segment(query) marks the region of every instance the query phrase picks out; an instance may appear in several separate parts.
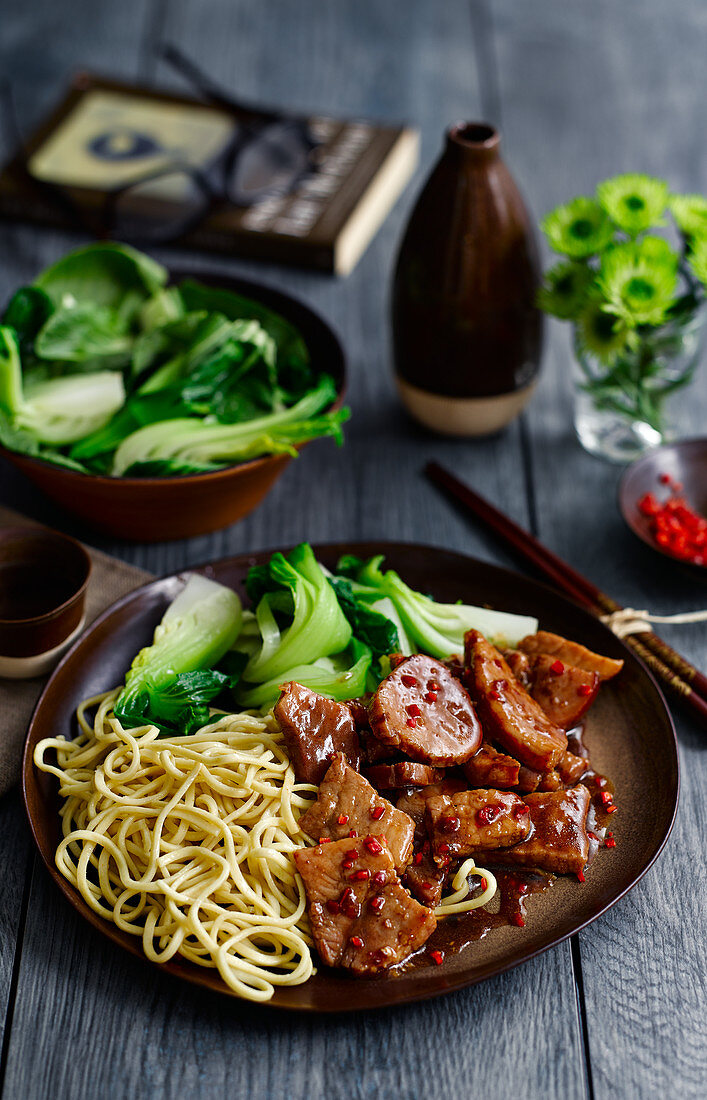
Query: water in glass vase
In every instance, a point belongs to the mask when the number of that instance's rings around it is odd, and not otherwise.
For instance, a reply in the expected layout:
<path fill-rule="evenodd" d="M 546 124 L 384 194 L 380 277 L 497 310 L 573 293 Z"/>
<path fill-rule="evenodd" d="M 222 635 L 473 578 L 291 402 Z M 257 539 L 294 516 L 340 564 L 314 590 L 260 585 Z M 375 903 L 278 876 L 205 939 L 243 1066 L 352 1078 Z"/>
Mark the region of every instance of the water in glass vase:
<path fill-rule="evenodd" d="M 675 438 L 678 433 L 671 416 L 671 397 L 691 381 L 699 358 L 705 310 L 698 310 L 685 318 L 672 320 L 642 336 L 633 349 L 622 354 L 609 366 L 599 362 L 579 346 L 575 345 L 575 430 L 581 444 L 588 452 L 613 462 L 624 463 L 631 461 L 647 450 Z"/>

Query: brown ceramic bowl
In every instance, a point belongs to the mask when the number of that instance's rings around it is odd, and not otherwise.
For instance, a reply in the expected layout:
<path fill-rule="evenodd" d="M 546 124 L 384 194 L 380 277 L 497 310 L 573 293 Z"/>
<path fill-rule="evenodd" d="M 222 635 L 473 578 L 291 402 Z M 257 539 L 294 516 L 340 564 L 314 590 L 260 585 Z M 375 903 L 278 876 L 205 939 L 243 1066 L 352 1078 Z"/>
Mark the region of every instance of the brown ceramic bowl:
<path fill-rule="evenodd" d="M 441 922 L 428 946 L 445 951 L 444 965 L 436 966 L 424 950 L 400 974 L 360 981 L 343 971 L 320 966 L 316 975 L 303 985 L 277 989 L 269 1007 L 321 1012 L 354 1011 L 415 1001 L 460 989 L 512 968 L 556 944 L 602 914 L 636 884 L 657 857 L 670 833 L 678 799 L 678 756 L 674 731 L 663 697 L 647 669 L 617 637 L 596 618 L 542 584 L 466 556 L 427 546 L 381 542 L 315 547 L 318 559 L 332 569 L 343 552 L 366 558 L 380 552 L 410 585 L 445 601 L 463 601 L 536 616 L 544 628 L 566 635 L 626 663 L 620 675 L 603 686 L 586 720 L 586 740 L 594 768 L 612 778 L 618 810 L 611 824 L 618 845 L 599 853 L 582 885 L 572 876 L 559 876 L 551 889 L 530 899 L 525 927 L 500 927 L 474 943 L 466 917 Z M 154 581 L 126 596 L 95 621 L 52 676 L 36 708 L 27 737 L 23 765 L 23 792 L 32 832 L 46 868 L 65 897 L 94 928 L 145 963 L 139 941 L 98 916 L 58 871 L 53 859 L 61 834 L 56 781 L 33 766 L 34 747 L 42 738 L 75 732 L 74 712 L 80 700 L 119 684 L 138 649 L 148 643 L 165 609 L 184 584 L 177 575 Z M 250 566 L 269 560 L 269 551 L 219 561 L 197 570 L 233 587 L 245 598 L 244 580 Z M 203 969 L 176 957 L 159 970 L 224 994 L 230 992 L 215 970 Z M 135 970 L 135 981 L 153 981 L 144 965 Z"/>
<path fill-rule="evenodd" d="M 652 536 L 648 518 L 639 511 L 638 503 L 647 492 L 654 493 L 659 500 L 667 495 L 665 486 L 661 484 L 660 478 L 664 473 L 683 487 L 682 491 L 688 503 L 695 512 L 707 517 L 707 437 L 699 437 L 669 444 L 650 450 L 626 469 L 619 483 L 618 496 L 619 507 L 624 520 L 637 537 L 663 557 L 679 563 L 696 575 L 707 578 L 707 566 L 689 562 L 659 545 Z"/>
<path fill-rule="evenodd" d="M 0 447 L 0 453 L 52 499 L 96 529 L 117 537 L 143 542 L 155 542 L 189 537 L 220 529 L 242 519 L 257 507 L 290 461 L 289 455 L 266 456 L 208 473 L 165 478 L 114 478 L 85 474 L 22 455 Z M 332 407 L 340 407 L 345 389 L 345 357 L 339 341 L 329 326 L 303 303 L 274 289 L 247 281 L 191 272 L 174 272 L 174 279 L 193 278 L 208 285 L 233 290 L 262 303 L 280 313 L 299 329 L 308 348 L 315 367 L 332 375 L 337 388 L 337 399 Z"/>
<path fill-rule="evenodd" d="M 12 527 L 0 530 L 0 675 L 9 678 L 27 678 L 47 673 L 80 631 L 84 622 L 86 591 L 91 569 L 89 554 L 76 540 L 54 531 L 37 527 Z"/>

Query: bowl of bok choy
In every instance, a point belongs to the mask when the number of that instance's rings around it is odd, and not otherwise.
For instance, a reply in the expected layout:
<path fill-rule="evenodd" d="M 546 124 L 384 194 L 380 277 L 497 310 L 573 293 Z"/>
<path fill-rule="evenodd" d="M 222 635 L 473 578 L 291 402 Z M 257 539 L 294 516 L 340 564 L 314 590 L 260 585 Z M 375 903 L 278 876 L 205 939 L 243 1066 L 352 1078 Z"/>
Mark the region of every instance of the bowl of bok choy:
<path fill-rule="evenodd" d="M 340 444 L 348 411 L 342 405 L 346 369 L 342 347 L 329 326 L 304 304 L 276 290 L 242 280 L 171 273 L 146 255 L 124 245 L 108 242 L 90 245 L 68 254 L 12 295 L 0 322 L 0 453 L 52 499 L 99 530 L 128 539 L 159 541 L 205 533 L 236 522 L 255 509 L 288 463 L 309 440 L 328 435 Z"/>

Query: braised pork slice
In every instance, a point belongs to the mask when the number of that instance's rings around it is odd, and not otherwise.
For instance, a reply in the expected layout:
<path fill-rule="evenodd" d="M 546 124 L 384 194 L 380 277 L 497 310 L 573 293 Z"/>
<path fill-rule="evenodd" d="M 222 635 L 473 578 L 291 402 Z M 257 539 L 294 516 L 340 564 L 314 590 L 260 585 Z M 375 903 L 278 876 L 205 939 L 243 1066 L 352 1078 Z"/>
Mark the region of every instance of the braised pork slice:
<path fill-rule="evenodd" d="M 511 848 L 489 852 L 489 857 L 498 863 L 523 865 L 558 873 L 580 873 L 587 862 L 589 847 L 586 824 L 590 801 L 590 793 L 583 784 L 569 789 L 527 795 L 524 800 L 529 809 L 533 828 L 529 839 Z"/>
<path fill-rule="evenodd" d="M 464 773 L 473 787 L 513 788 L 518 785 L 520 766 L 519 761 L 507 755 L 501 753 L 485 740 L 476 754 L 463 765 Z"/>
<path fill-rule="evenodd" d="M 414 825 L 411 819 L 379 794 L 364 777 L 348 765 L 343 753 L 337 753 L 321 783 L 317 800 L 299 820 L 300 828 L 313 839 L 328 838 L 337 841 L 351 836 L 384 835 L 396 869 L 402 870 L 412 856 Z"/>
<path fill-rule="evenodd" d="M 369 726 L 368 715 L 368 706 L 370 702 L 371 694 L 347 701 L 345 705 L 350 709 L 356 728 L 360 731 L 368 730 Z"/>
<path fill-rule="evenodd" d="M 343 752 L 356 769 L 360 764 L 360 747 L 353 717 L 348 706 L 325 697 L 296 682 L 290 682 L 283 685 L 283 690 L 273 712 L 283 732 L 288 753 L 298 782 L 319 784 L 336 752 Z"/>
<path fill-rule="evenodd" d="M 530 815 L 524 800 L 510 792 L 495 790 L 469 790 L 450 795 L 442 794 L 428 799 L 426 805 L 427 824 L 434 862 L 444 865 L 452 859 L 466 857 L 481 849 L 499 848 L 514 845 L 526 838 L 530 831 Z"/>
<path fill-rule="evenodd" d="M 578 722 L 594 700 L 599 689 L 600 679 L 598 673 L 567 664 L 552 655 L 540 654 L 532 659 L 532 667 L 530 693 L 551 721 L 567 731 Z"/>
<path fill-rule="evenodd" d="M 453 778 L 446 778 L 441 782 L 420 789 L 408 791 L 397 799 L 397 808 L 409 815 L 415 824 L 413 848 L 414 852 L 412 860 L 404 872 L 403 883 L 422 904 L 435 908 L 441 901 L 444 886 L 449 874 L 448 868 L 438 866 L 433 859 L 426 825 L 425 808 L 428 799 L 441 794 L 454 794 L 467 788 L 463 781 Z"/>
<path fill-rule="evenodd" d="M 557 769 L 564 784 L 570 786 L 572 786 L 578 782 L 591 765 L 587 758 L 576 755 L 567 750 L 561 758 L 558 764 Z"/>
<path fill-rule="evenodd" d="M 518 648 L 528 655 L 545 654 L 568 665 L 591 672 L 596 672 L 602 680 L 607 680 L 618 674 L 623 666 L 623 660 L 613 659 L 597 654 L 580 644 L 566 639 L 556 634 L 540 630 L 536 634 L 527 636 L 519 642 Z"/>
<path fill-rule="evenodd" d="M 531 658 L 526 654 L 518 650 L 503 650 L 502 654 L 515 678 L 526 689 L 530 690 L 532 678 L 531 674 L 532 670 Z"/>
<path fill-rule="evenodd" d="M 296 851 L 293 858 L 305 884 L 308 916 L 316 948 L 323 961 L 330 966 L 344 966 L 359 974 L 374 973 L 396 965 L 424 943 L 436 926 L 435 915 L 408 895 L 399 882 L 390 853 L 373 835 L 353 840 L 347 839 Z"/>
<path fill-rule="evenodd" d="M 420 763 L 402 760 L 385 764 L 379 764 L 368 768 L 366 773 L 369 781 L 377 790 L 399 789 L 411 786 L 416 787 L 422 787 L 437 783 L 442 779 L 444 774 L 442 770 Z"/>
<path fill-rule="evenodd" d="M 401 757 L 395 747 L 384 743 L 376 737 L 372 735 L 370 729 L 366 731 L 361 730 L 359 734 L 362 752 L 363 762 L 370 764 L 376 764 L 382 761 L 387 761 Z"/>
<path fill-rule="evenodd" d="M 535 770 L 524 766 L 520 766 L 517 786 L 518 790 L 523 793 L 530 793 L 536 791 L 542 779 L 544 773 Z"/>
<path fill-rule="evenodd" d="M 532 769 L 543 772 L 552 770 L 567 747 L 566 733 L 549 719 L 539 705 L 517 681 L 500 652 L 477 631 L 471 630 L 465 636 L 465 655 L 468 668 L 468 682 L 486 733 L 522 763 Z"/>
<path fill-rule="evenodd" d="M 463 763 L 475 753 L 481 743 L 482 731 L 468 692 L 442 663 L 419 653 L 405 659 L 380 685 L 372 700 L 369 711 L 372 732 L 382 741 L 397 748 L 411 759 L 436 766 L 446 766 Z"/>

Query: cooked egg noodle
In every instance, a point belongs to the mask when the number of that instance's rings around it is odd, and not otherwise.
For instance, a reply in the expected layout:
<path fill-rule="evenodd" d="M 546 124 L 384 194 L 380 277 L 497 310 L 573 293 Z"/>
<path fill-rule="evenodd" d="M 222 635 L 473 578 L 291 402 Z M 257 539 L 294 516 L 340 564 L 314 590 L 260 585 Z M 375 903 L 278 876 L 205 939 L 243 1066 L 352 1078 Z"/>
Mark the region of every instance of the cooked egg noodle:
<path fill-rule="evenodd" d="M 79 735 L 73 742 L 60 737 L 44 740 L 35 749 L 35 764 L 58 778 L 64 803 L 61 812 L 63 838 L 56 851 L 56 866 L 93 909 L 125 932 L 140 937 L 147 958 L 163 963 L 177 954 L 200 966 L 217 968 L 226 984 L 243 998 L 260 1001 L 270 999 L 276 986 L 301 984 L 314 973 L 303 883 L 293 864 L 292 851 L 311 842 L 298 828 L 298 820 L 316 795 L 315 786 L 297 784 L 275 719 L 247 714 L 223 716 L 189 737 L 160 738 L 154 726 L 125 731 L 112 712 L 117 690 L 85 701 L 78 709 Z M 56 766 L 44 759 L 50 749 L 56 750 Z"/>

